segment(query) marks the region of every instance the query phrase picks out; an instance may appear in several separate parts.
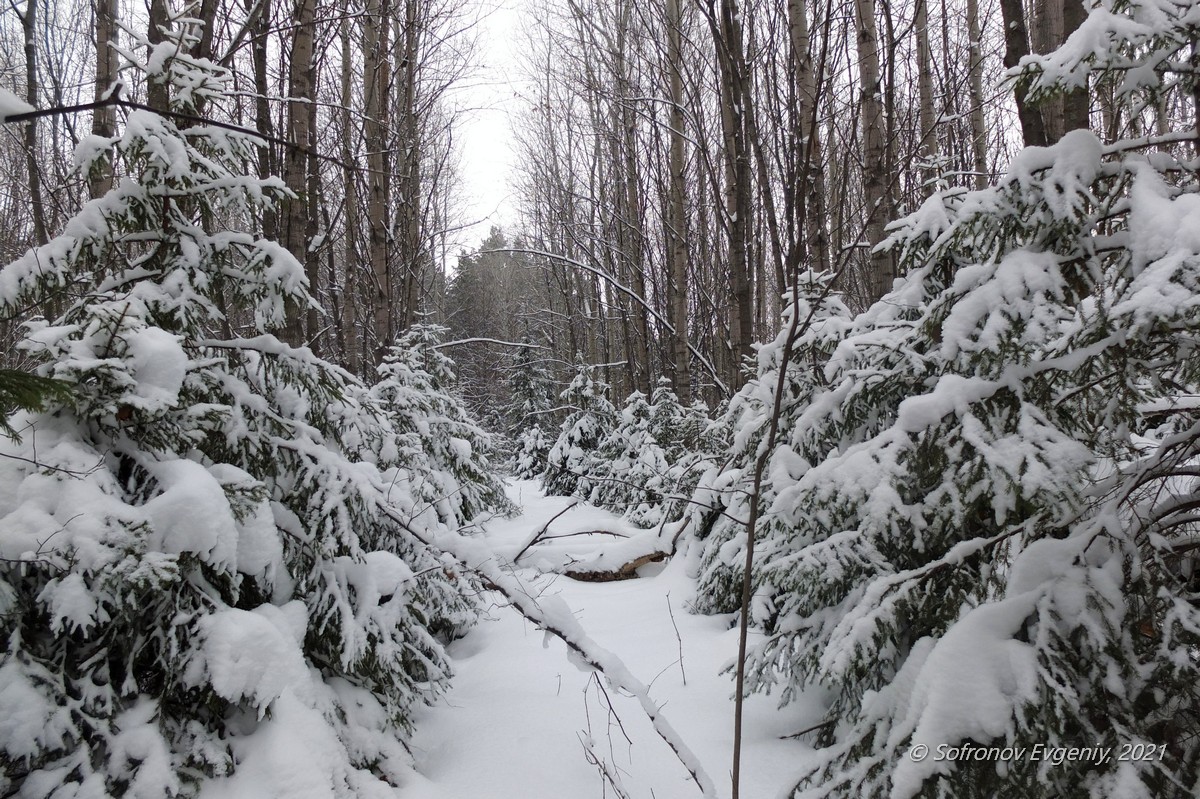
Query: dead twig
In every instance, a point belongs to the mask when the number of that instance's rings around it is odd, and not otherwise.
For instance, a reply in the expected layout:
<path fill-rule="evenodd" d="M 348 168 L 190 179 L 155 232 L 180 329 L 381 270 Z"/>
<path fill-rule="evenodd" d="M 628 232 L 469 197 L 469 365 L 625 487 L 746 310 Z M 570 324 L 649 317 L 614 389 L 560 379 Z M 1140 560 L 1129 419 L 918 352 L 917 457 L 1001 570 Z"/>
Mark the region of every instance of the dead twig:
<path fill-rule="evenodd" d="M 547 533 L 549 527 L 553 522 L 578 505 L 578 500 L 569 505 L 549 519 L 543 527 L 533 536 L 529 540 L 518 552 L 512 560 L 512 564 L 516 565 L 521 557 Z"/>
<path fill-rule="evenodd" d="M 589 734 L 577 733 L 585 754 L 585 758 L 587 762 L 597 768 L 603 781 L 613 790 L 616 799 L 630 799 L 629 794 L 623 789 L 618 776 L 610 769 L 606 760 L 595 752 L 594 745 Z"/>
<path fill-rule="evenodd" d="M 794 733 L 786 735 L 778 736 L 782 740 L 795 739 L 824 728 L 831 726 L 836 723 L 837 719 L 829 719 Z"/>
<path fill-rule="evenodd" d="M 669 614 L 671 621 L 677 640 L 679 655 L 679 663 L 683 686 L 687 685 L 685 668 L 684 667 L 684 656 L 681 635 L 674 616 L 669 591 L 665 597 L 667 602 Z"/>

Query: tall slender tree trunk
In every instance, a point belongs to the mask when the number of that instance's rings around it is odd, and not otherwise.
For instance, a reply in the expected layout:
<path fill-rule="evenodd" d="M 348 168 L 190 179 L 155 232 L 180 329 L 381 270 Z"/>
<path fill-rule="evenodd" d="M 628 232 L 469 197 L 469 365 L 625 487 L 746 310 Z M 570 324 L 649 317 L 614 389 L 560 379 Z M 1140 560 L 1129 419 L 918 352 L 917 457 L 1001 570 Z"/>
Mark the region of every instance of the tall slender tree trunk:
<path fill-rule="evenodd" d="M 359 295 L 358 276 L 360 268 L 358 241 L 359 226 L 358 187 L 355 179 L 353 137 L 354 124 L 351 110 L 353 106 L 353 53 L 351 43 L 351 25 L 349 0 L 342 0 L 340 9 L 342 17 L 339 36 L 341 52 L 340 80 L 341 106 L 340 112 L 342 131 L 341 143 L 342 177 L 345 208 L 342 267 L 344 276 L 342 312 L 336 322 L 341 325 L 347 368 L 355 374 L 363 375 L 362 352 L 359 337 Z"/>
<path fill-rule="evenodd" d="M 27 175 L 34 229 L 35 244 L 42 245 L 48 243 L 48 237 L 37 152 L 37 119 L 30 119 L 25 123 L 23 135 Z M 26 102 L 35 109 L 39 102 L 39 92 L 36 35 L 37 0 L 26 0 L 24 13 L 21 17 L 23 26 L 24 52 L 26 64 Z"/>
<path fill-rule="evenodd" d="M 890 290 L 894 276 L 891 255 L 874 249 L 885 237 L 888 186 L 887 161 L 882 101 L 878 39 L 875 16 L 876 0 L 855 0 L 857 39 L 861 93 L 861 113 L 863 136 L 863 185 L 866 220 L 865 227 L 868 245 L 872 248 L 870 259 L 870 301 L 877 300 Z"/>
<path fill-rule="evenodd" d="M 731 385 L 740 386 L 743 376 L 741 367 L 743 358 L 750 356 L 753 337 L 753 294 L 749 265 L 747 236 L 750 229 L 750 155 L 746 135 L 743 100 L 747 95 L 744 85 L 746 80 L 740 8 L 736 0 L 721 0 L 718 21 L 711 3 L 709 7 L 709 20 L 716 46 L 721 83 L 721 118 L 724 147 L 725 180 L 724 199 L 728 232 L 728 269 L 732 300 L 730 307 L 731 357 L 729 376 Z"/>
<path fill-rule="evenodd" d="M 244 6 L 248 14 L 256 14 L 250 26 L 251 46 L 251 59 L 255 96 L 255 126 L 258 133 L 266 138 L 274 137 L 274 125 L 268 100 L 268 68 L 267 59 L 269 28 L 271 16 L 270 0 L 244 0 Z M 264 179 L 277 173 L 274 167 L 274 149 L 270 146 L 258 147 L 258 176 Z M 269 240 L 278 240 L 278 225 L 277 212 L 273 206 L 266 206 L 262 213 L 262 227 L 264 237 Z"/>
<path fill-rule="evenodd" d="M 116 0 L 95 0 L 95 37 L 96 81 L 94 100 L 98 102 L 110 91 L 118 75 L 116 43 Z M 102 105 L 93 111 L 92 134 L 104 138 L 114 137 L 116 131 L 115 118 L 115 107 Z M 90 174 L 88 182 L 90 197 L 96 198 L 108 193 L 113 185 L 112 165 L 107 161 Z M 30 70 L 30 79 L 36 79 L 36 71 Z"/>
<path fill-rule="evenodd" d="M 939 147 L 935 128 L 936 124 L 933 91 L 933 77 L 935 66 L 932 62 L 929 33 L 928 0 L 916 0 L 915 17 L 915 30 L 917 43 L 918 94 L 921 153 L 923 164 L 923 194 L 928 197 L 937 188 L 936 183 L 939 172 L 936 163 L 939 153 Z"/>
<path fill-rule="evenodd" d="M 284 202 L 283 244 L 308 270 L 312 255 L 309 251 L 309 227 L 307 195 L 308 155 L 313 140 L 310 111 L 314 98 L 312 80 L 315 0 L 296 0 L 289 70 L 288 135 L 291 145 L 284 153 L 284 183 L 295 196 Z M 314 331 L 305 331 L 305 309 L 288 307 L 284 335 L 290 344 L 298 346 L 311 339 Z M 310 276 L 310 293 L 318 291 Z"/>
<path fill-rule="evenodd" d="M 310 140 L 311 149 L 306 154 L 306 185 L 305 268 L 311 295 L 319 300 L 324 290 L 320 267 L 320 252 L 313 245 L 320 231 L 321 198 L 323 194 L 318 160 L 315 154 L 317 121 L 317 106 L 315 102 L 308 105 Z M 321 309 L 310 302 L 306 310 L 306 340 L 316 355 L 325 355 L 328 351 L 321 332 Z M 317 93 L 317 71 L 315 63 L 311 68 L 310 82 L 315 97 Z"/>
<path fill-rule="evenodd" d="M 800 108 L 797 117 L 800 129 L 794 132 L 799 141 L 800 153 L 797 208 L 805 231 L 805 246 L 798 249 L 789 260 L 788 271 L 793 274 L 805 255 L 812 268 L 823 272 L 829 270 L 831 265 L 827 229 L 827 202 L 818 108 L 819 98 L 818 80 L 814 66 L 810 28 L 804 0 L 789 0 L 787 5 L 794 75 L 800 101 Z"/>
<path fill-rule="evenodd" d="M 746 80 L 742 83 L 745 95 L 742 99 L 746 136 L 753 154 L 758 177 L 760 201 L 763 207 L 759 222 L 765 222 L 766 235 L 754 235 L 754 240 L 761 242 L 768 237 L 771 244 L 772 268 L 776 289 L 773 293 L 773 313 L 776 318 L 781 309 L 782 295 L 789 285 L 789 277 L 785 271 L 784 248 L 774 194 L 771 187 L 770 166 L 758 124 L 755 104 L 750 81 Z M 756 283 L 759 296 L 757 303 L 757 313 L 760 318 L 765 311 L 767 304 L 763 295 L 766 289 L 765 247 L 760 244 L 756 249 L 756 265 L 760 278 Z M 767 335 L 764 328 L 762 335 Z"/>
<path fill-rule="evenodd" d="M 983 61 L 981 46 L 981 32 L 978 0 L 966 0 L 966 13 L 969 43 L 969 79 L 971 144 L 975 189 L 984 189 L 989 183 L 987 160 L 987 134 L 984 115 L 984 98 L 982 84 Z"/>
<path fill-rule="evenodd" d="M 405 268 L 402 280 L 402 310 L 401 327 L 406 329 L 417 321 L 420 308 L 420 288 L 428 250 L 427 244 L 423 239 L 421 165 L 422 156 L 421 135 L 417 105 L 417 72 L 419 64 L 419 31 L 418 4 L 422 0 L 404 0 L 403 26 L 397 33 L 397 45 L 403 39 L 398 61 L 397 89 L 398 93 L 395 111 L 399 124 L 400 185 L 398 199 L 399 231 Z"/>
<path fill-rule="evenodd" d="M 394 338 L 390 315 L 391 291 L 389 268 L 389 229 L 387 215 L 390 202 L 390 173 L 384 122 L 387 118 L 390 92 L 390 73 L 387 53 L 390 29 L 387 14 L 390 10 L 388 0 L 368 0 L 367 13 L 363 21 L 364 39 L 364 132 L 368 171 L 368 205 L 367 214 L 370 273 L 373 284 L 371 293 L 372 329 L 375 344 L 374 363 L 379 364 Z"/>
<path fill-rule="evenodd" d="M 637 100 L 633 97 L 632 84 L 629 78 L 626 51 L 630 34 L 632 2 L 628 0 L 622 4 L 618 34 L 616 67 L 618 80 L 623 182 L 624 195 L 620 204 L 625 207 L 620 222 L 624 230 L 626 263 L 634 292 L 645 301 L 647 301 L 645 245 L 641 211 L 642 203 L 640 168 L 638 153 L 637 119 L 633 105 Z M 649 393 L 651 388 L 649 354 L 650 343 L 649 324 L 645 306 L 626 299 L 636 340 L 629 348 L 634 359 L 630 368 L 631 389 Z"/>
<path fill-rule="evenodd" d="M 688 348 L 688 251 L 686 235 L 687 222 L 685 200 L 687 181 L 686 169 L 682 75 L 682 19 L 679 0 L 666 0 L 667 50 L 670 98 L 669 207 L 669 251 L 670 265 L 667 283 L 670 318 L 674 332 L 671 349 L 673 365 L 672 375 L 674 391 L 683 402 L 689 402 L 691 395 L 690 355 Z"/>

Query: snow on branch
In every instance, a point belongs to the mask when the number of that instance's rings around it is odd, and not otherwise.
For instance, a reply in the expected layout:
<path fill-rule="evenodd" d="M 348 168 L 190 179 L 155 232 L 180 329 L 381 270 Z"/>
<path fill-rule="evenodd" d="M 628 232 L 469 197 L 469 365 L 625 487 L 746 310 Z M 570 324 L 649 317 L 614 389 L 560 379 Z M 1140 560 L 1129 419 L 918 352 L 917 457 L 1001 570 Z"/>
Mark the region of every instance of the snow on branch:
<path fill-rule="evenodd" d="M 0 89 L 0 125 L 11 121 L 16 121 L 14 118 L 33 111 L 33 107 L 29 105 L 7 90 Z"/>
<path fill-rule="evenodd" d="M 432 349 L 441 349 L 473 343 L 488 343 L 517 348 L 525 348 L 545 350 L 550 350 L 546 346 L 525 342 L 512 342 L 492 338 L 480 337 L 469 338 L 446 342 L 435 345 Z"/>
<path fill-rule="evenodd" d="M 60 116 L 85 112 L 105 107 L 118 107 L 149 112 L 181 122 L 198 123 L 292 149 L 353 171 L 365 171 L 363 167 L 347 163 L 336 157 L 300 146 L 294 142 L 238 125 L 188 113 L 154 107 L 119 97 L 119 87 L 109 96 L 97 101 L 86 103 L 35 109 L 8 92 L 0 93 L 0 124 L 15 124 L 48 116 Z"/>

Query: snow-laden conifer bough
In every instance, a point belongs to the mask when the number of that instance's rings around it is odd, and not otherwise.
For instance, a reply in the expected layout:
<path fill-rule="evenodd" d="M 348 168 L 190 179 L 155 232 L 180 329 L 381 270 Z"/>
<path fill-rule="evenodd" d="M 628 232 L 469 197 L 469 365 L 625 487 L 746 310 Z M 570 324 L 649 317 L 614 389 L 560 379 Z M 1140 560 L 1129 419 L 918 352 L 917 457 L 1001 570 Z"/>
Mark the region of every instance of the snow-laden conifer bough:
<path fill-rule="evenodd" d="M 450 677 L 444 640 L 476 619 L 475 583 L 383 514 L 383 505 L 402 513 L 411 529 L 457 528 L 484 506 L 508 507 L 486 458 L 487 440 L 448 392 L 452 377 L 434 349 L 436 330 L 417 328 L 388 359 L 375 386 L 275 336 L 287 309 L 310 306 L 303 268 L 287 250 L 255 234 L 255 212 L 291 196 L 280 180 L 244 174 L 260 143 L 254 136 L 194 121 L 198 104 L 218 116 L 228 98 L 229 71 L 190 54 L 200 21 L 177 16 L 154 45 L 132 30 L 127 66 L 168 87 L 169 113 L 134 109 L 117 135 L 85 137 L 75 154 L 78 169 L 111 168 L 118 179 L 109 193 L 85 203 L 59 235 L 0 269 L 0 308 L 11 315 L 59 294 L 60 317 L 30 322 L 20 347 L 71 391 L 43 409 L 22 411 L 10 419 L 19 438 L 0 440 L 0 796 L 70 797 L 385 797 L 412 773 L 405 745 L 414 709 L 438 695 Z M 0 96 L 3 115 L 26 110 Z"/>
<path fill-rule="evenodd" d="M 705 540 L 699 597 L 702 612 L 736 611 L 744 577 L 755 586 L 750 620 L 766 634 L 747 656 L 747 687 L 791 702 L 813 689 L 829 691 L 829 724 L 818 731 L 819 758 L 793 792 L 796 797 L 1139 797 L 1196 795 L 1199 785 L 1200 611 L 1195 550 L 1200 521 L 1200 431 L 1193 400 L 1200 382 L 1200 202 L 1197 198 L 1197 132 L 1191 115 L 1184 131 L 1105 144 L 1091 131 L 1071 131 L 1053 146 L 1026 148 L 994 188 L 940 192 L 890 229 L 904 275 L 881 301 L 856 317 L 837 300 L 803 299 L 818 312 L 787 360 L 782 336 L 758 350 L 758 374 L 731 402 L 719 424 L 730 430 L 731 468 L 706 475 L 700 486 L 724 511 Z M 1058 53 L 1028 58 L 1019 71 L 1036 98 L 1095 82 L 1114 87 L 1121 110 L 1134 116 L 1191 84 L 1198 3 L 1098 4 Z M 1054 763 L 1028 758 L 1002 762 L 908 757 L 911 747 L 975 744 L 1014 748 L 1100 746 L 1144 752 L 1152 744 L 1156 756 Z M 748 487 L 781 376 L 788 387 L 778 445 L 768 452 L 761 493 Z M 761 512 L 760 538 L 753 559 L 743 524 L 753 502 Z"/>

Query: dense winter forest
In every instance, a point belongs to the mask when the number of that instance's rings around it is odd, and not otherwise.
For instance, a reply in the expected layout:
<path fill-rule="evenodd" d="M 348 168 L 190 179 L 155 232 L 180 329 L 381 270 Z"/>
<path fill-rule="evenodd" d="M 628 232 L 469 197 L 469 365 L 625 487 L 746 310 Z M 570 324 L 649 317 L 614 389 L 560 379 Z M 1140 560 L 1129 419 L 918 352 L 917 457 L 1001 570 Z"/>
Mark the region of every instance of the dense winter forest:
<path fill-rule="evenodd" d="M 482 58 L 491 7 L 467 0 L 12 0 L 0 16 L 0 638 L 0 798 L 445 797 L 1180 797 L 1200 795 L 1200 10 L 1198 0 L 853 0 L 515 0 L 514 99 L 514 218 L 475 242 L 460 140 L 492 67 Z M 519 649 L 531 629 L 555 647 Z"/>

